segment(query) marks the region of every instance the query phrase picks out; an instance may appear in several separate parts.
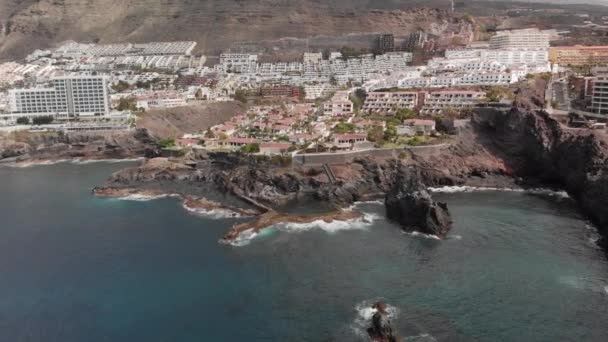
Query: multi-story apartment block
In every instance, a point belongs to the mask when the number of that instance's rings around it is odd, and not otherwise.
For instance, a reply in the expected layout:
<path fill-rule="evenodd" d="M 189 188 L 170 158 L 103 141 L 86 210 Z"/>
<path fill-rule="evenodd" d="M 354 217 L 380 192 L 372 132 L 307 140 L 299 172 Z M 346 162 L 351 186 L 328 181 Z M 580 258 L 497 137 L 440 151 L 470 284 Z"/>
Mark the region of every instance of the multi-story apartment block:
<path fill-rule="evenodd" d="M 329 116 L 338 116 L 349 115 L 353 114 L 354 109 L 353 104 L 350 100 L 348 92 L 340 91 L 335 94 L 330 101 L 326 102 L 323 107 L 324 115 Z"/>
<path fill-rule="evenodd" d="M 490 38 L 490 49 L 545 49 L 549 48 L 550 33 L 539 30 L 535 28 L 531 28 L 529 29 L 525 29 L 505 31 L 498 31 L 495 36 Z"/>
<path fill-rule="evenodd" d="M 304 86 L 305 98 L 307 100 L 316 100 L 316 99 L 328 96 L 332 93 L 336 92 L 339 88 L 338 86 L 334 86 L 330 84 L 326 83 L 321 84 L 307 85 Z"/>
<path fill-rule="evenodd" d="M 109 100 L 106 77 L 101 76 L 80 76 L 76 77 L 58 77 L 52 79 L 52 86 L 47 88 L 13 89 L 9 91 L 9 100 L 11 112 L 9 116 L 13 118 L 21 117 L 52 116 L 59 119 L 74 117 L 89 117 L 110 115 Z"/>
<path fill-rule="evenodd" d="M 482 50 L 480 58 L 482 62 L 490 62 L 495 61 L 506 65 L 521 64 L 547 64 L 549 59 L 549 54 L 547 48 L 530 48 L 528 49 L 490 50 Z"/>
<path fill-rule="evenodd" d="M 549 50 L 549 58 L 551 62 L 561 65 L 579 66 L 584 65 L 589 65 L 608 64 L 608 46 L 565 46 L 563 47 L 551 47 Z"/>
<path fill-rule="evenodd" d="M 596 77 L 593 83 L 593 87 L 591 108 L 590 108 L 592 112 L 597 114 L 608 115 L 608 74 Z"/>
<path fill-rule="evenodd" d="M 485 93 L 476 91 L 445 90 L 447 91 L 436 91 L 426 94 L 424 101 L 424 105 L 422 108 L 421 113 L 426 114 L 437 114 L 449 109 L 460 110 L 466 108 L 472 107 L 481 101 L 485 98 Z"/>
<path fill-rule="evenodd" d="M 323 58 L 323 54 L 319 52 L 320 53 L 316 53 L 306 52 L 303 55 L 303 63 L 306 64 L 316 64 L 320 62 Z"/>
<path fill-rule="evenodd" d="M 239 73 L 251 72 L 249 71 L 257 69 L 258 56 L 253 54 L 241 54 L 227 53 L 220 55 L 220 65 L 224 71 L 229 71 Z"/>
<path fill-rule="evenodd" d="M 378 37 L 377 38 L 377 47 L 379 51 L 384 52 L 391 52 L 395 50 L 395 39 L 393 34 L 383 34 Z"/>
<path fill-rule="evenodd" d="M 391 114 L 395 112 L 399 109 L 415 109 L 419 104 L 420 94 L 417 92 L 410 92 L 405 91 L 405 92 L 369 92 L 362 108 L 363 111 L 368 114 Z"/>

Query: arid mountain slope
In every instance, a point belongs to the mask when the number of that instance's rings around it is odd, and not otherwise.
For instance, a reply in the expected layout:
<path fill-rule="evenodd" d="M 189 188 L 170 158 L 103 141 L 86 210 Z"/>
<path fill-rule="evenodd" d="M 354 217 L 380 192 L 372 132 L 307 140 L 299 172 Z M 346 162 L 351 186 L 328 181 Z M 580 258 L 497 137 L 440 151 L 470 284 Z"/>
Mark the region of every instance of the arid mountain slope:
<path fill-rule="evenodd" d="M 446 11 L 434 10 L 405 11 L 415 6 L 435 6 L 445 9 L 450 5 L 448 0 L 423 0 L 340 0 L 336 1 L 316 0 L 85 0 L 0 0 L 0 57 L 20 57 L 34 49 L 48 46 L 68 39 L 105 42 L 167 40 L 197 40 L 201 51 L 212 53 L 228 47 L 234 42 L 275 39 L 286 37 L 332 36 L 352 33 L 381 32 L 407 33 L 420 27 L 441 31 L 450 19 Z"/>

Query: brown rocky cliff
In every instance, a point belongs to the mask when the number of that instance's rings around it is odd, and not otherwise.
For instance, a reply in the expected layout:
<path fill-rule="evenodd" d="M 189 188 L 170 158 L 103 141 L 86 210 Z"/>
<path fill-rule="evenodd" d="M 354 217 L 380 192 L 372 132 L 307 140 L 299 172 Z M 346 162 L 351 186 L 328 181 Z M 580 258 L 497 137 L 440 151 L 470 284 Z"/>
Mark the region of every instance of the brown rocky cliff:
<path fill-rule="evenodd" d="M 565 189 L 579 204 L 581 208 L 597 225 L 604 236 L 608 235 L 608 213 L 605 209 L 605 202 L 608 197 L 608 137 L 606 133 L 565 127 L 541 110 L 513 108 L 509 111 L 486 109 L 477 111 L 473 118 L 473 123 L 482 135 L 488 137 L 486 145 L 507 162 L 514 174 L 536 184 L 551 185 Z"/>

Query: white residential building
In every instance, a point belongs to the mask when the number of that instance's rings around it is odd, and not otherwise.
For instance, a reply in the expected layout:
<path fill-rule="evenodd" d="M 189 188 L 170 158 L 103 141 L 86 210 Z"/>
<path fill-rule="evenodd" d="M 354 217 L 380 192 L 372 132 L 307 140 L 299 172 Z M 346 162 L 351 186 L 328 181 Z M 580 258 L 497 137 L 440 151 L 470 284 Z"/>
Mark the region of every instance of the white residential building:
<path fill-rule="evenodd" d="M 522 48 L 520 49 L 482 50 L 480 58 L 482 62 L 498 62 L 506 65 L 521 64 L 547 64 L 549 60 L 549 53 L 547 48 Z"/>
<path fill-rule="evenodd" d="M 608 115 L 608 75 L 601 75 L 596 78 L 593 83 L 593 88 L 591 110 L 592 112 L 598 114 Z"/>
<path fill-rule="evenodd" d="M 447 109 L 453 109 L 458 110 L 471 107 L 485 99 L 485 93 L 476 91 L 445 90 L 447 91 L 436 91 L 426 94 L 425 100 L 421 112 L 423 114 L 437 114 L 442 112 Z"/>
<path fill-rule="evenodd" d="M 220 64 L 221 68 L 225 71 L 229 71 L 239 73 L 244 73 L 249 72 L 256 69 L 258 60 L 258 55 L 252 54 L 242 54 L 226 53 L 220 55 Z"/>
<path fill-rule="evenodd" d="M 102 76 L 79 76 L 77 77 L 62 77 L 52 78 L 52 87 L 24 89 L 13 89 L 9 91 L 10 117 L 14 119 L 21 117 L 52 116 L 56 118 L 107 116 L 110 112 L 107 82 L 106 78 Z"/>
<path fill-rule="evenodd" d="M 341 91 L 336 93 L 332 98 L 332 99 L 325 103 L 323 109 L 324 115 L 329 116 L 343 116 L 352 115 L 354 110 L 353 105 L 349 98 L 349 93 L 345 91 Z"/>
<path fill-rule="evenodd" d="M 550 33 L 534 28 L 529 29 L 525 29 L 505 31 L 498 31 L 495 36 L 490 38 L 490 49 L 537 49 L 541 48 L 545 49 L 549 49 Z"/>
<path fill-rule="evenodd" d="M 317 64 L 321 61 L 323 57 L 322 53 L 317 53 L 305 52 L 303 55 L 303 63 L 306 64 Z"/>
<path fill-rule="evenodd" d="M 365 113 L 369 114 L 392 113 L 399 109 L 413 109 L 418 105 L 419 97 L 419 92 L 371 92 L 368 93 L 362 109 Z"/>
<path fill-rule="evenodd" d="M 336 91 L 340 88 L 337 86 L 335 86 L 328 83 L 323 83 L 319 84 L 304 85 L 305 99 L 308 100 L 314 100 L 328 96 Z"/>

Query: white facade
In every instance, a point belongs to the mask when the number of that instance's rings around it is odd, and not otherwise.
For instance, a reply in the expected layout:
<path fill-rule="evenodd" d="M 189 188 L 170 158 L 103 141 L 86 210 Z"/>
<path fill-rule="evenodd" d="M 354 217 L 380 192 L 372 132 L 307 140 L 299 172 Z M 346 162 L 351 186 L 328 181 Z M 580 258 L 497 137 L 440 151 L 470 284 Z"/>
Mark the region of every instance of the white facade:
<path fill-rule="evenodd" d="M 549 47 L 550 34 L 546 32 L 533 28 L 527 29 L 505 31 L 498 31 L 495 36 L 490 38 L 490 48 L 493 49 L 540 49 L 538 48 L 548 49 Z"/>
<path fill-rule="evenodd" d="M 101 76 L 83 76 L 79 77 L 69 77 L 53 78 L 52 87 L 44 88 L 20 89 L 13 89 L 9 91 L 9 104 L 12 118 L 22 117 L 51 116 L 58 118 L 81 117 L 106 116 L 110 113 L 107 82 L 106 78 Z"/>
<path fill-rule="evenodd" d="M 592 100 L 591 109 L 593 113 L 599 114 L 608 115 L 608 75 L 603 75 L 598 77 L 594 80 L 593 87 Z"/>
<path fill-rule="evenodd" d="M 314 100 L 328 96 L 336 91 L 340 88 L 338 86 L 334 86 L 325 82 L 324 84 L 304 85 L 305 99 L 308 100 Z"/>
<path fill-rule="evenodd" d="M 354 109 L 353 104 L 349 99 L 349 95 L 348 92 L 337 92 L 330 101 L 326 102 L 323 107 L 324 115 L 329 116 L 340 116 L 349 115 L 353 114 Z"/>
<path fill-rule="evenodd" d="M 485 92 L 469 91 L 434 91 L 436 92 L 431 92 L 426 95 L 424 105 L 421 111 L 424 114 L 436 114 L 448 109 L 453 109 L 457 110 L 471 107 L 485 99 Z"/>
<path fill-rule="evenodd" d="M 317 53 L 305 52 L 303 55 L 303 63 L 306 64 L 314 64 L 319 63 L 322 59 L 322 53 Z"/>
<path fill-rule="evenodd" d="M 258 56 L 254 54 L 239 54 L 228 53 L 220 55 L 220 64 L 221 68 L 225 71 L 230 71 L 240 73 L 249 72 L 253 68 L 257 67 Z"/>
<path fill-rule="evenodd" d="M 549 53 L 547 48 L 532 48 L 528 49 L 495 50 L 483 50 L 480 57 L 482 62 L 498 62 L 506 65 L 519 64 L 547 64 L 549 59 Z"/>
<path fill-rule="evenodd" d="M 376 113 L 393 113 L 397 110 L 406 108 L 411 109 L 415 108 L 418 103 L 418 92 L 369 92 L 362 108 L 365 113 L 371 114 Z"/>

